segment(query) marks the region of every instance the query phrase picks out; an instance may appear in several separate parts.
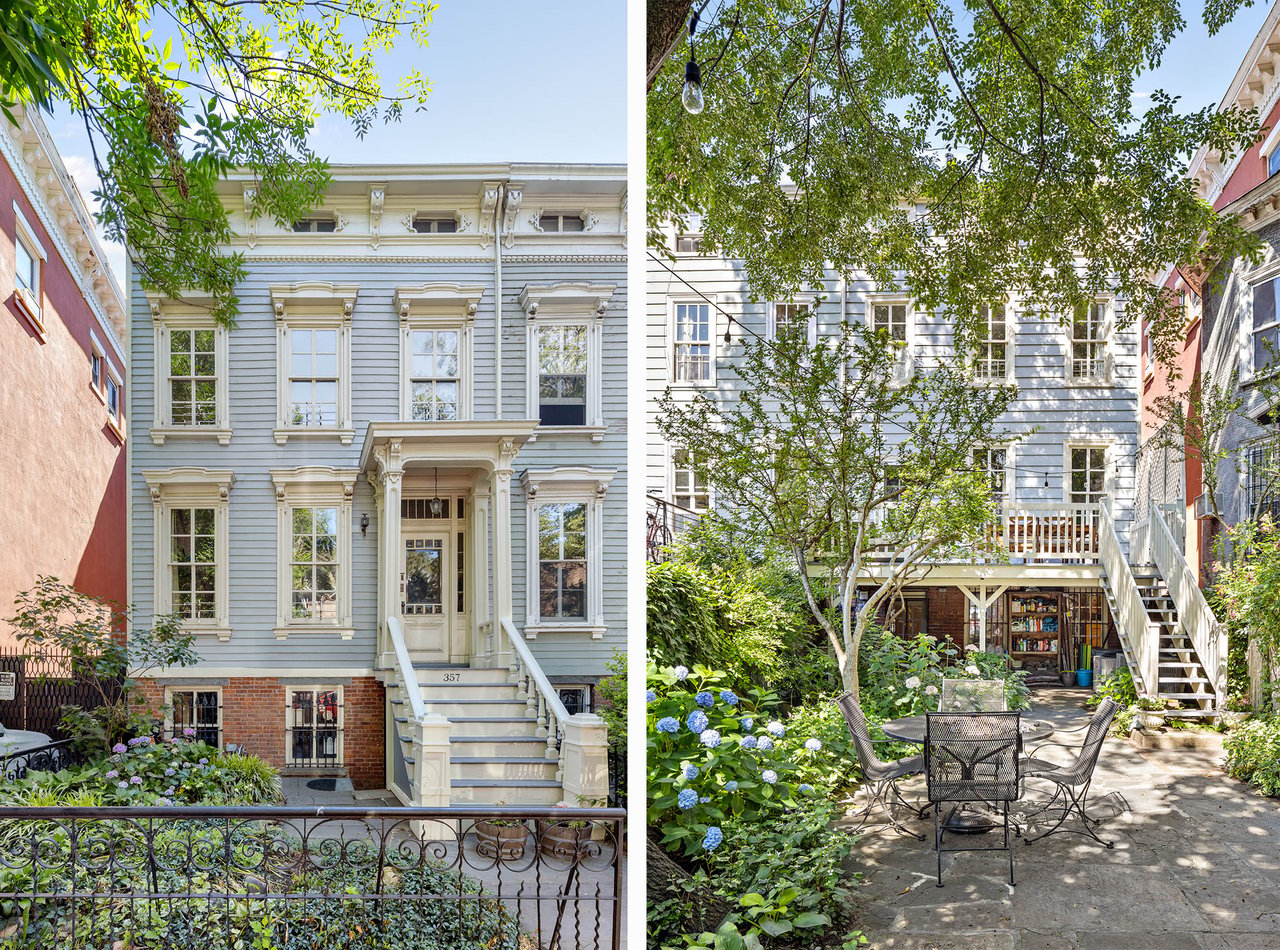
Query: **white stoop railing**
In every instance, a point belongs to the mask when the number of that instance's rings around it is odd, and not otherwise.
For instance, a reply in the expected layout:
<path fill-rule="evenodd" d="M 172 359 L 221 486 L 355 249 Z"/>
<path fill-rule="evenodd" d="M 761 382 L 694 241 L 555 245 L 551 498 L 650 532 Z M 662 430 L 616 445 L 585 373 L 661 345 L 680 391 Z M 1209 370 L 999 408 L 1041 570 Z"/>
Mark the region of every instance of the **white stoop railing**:
<path fill-rule="evenodd" d="M 1150 618 L 1109 514 L 1103 508 L 1098 517 L 1099 556 L 1104 570 L 1104 580 L 1113 599 L 1112 607 L 1118 632 L 1139 693 L 1143 695 L 1155 695 L 1159 690 L 1158 668 L 1159 656 L 1159 628 Z"/>
<path fill-rule="evenodd" d="M 1149 522 L 1150 558 L 1162 574 L 1176 608 L 1179 624 L 1186 633 L 1209 680 L 1218 705 L 1225 700 L 1227 685 L 1227 639 L 1225 625 L 1218 621 L 1200 589 L 1196 575 L 1187 563 L 1164 512 L 1153 506 Z"/>
<path fill-rule="evenodd" d="M 499 627 L 510 648 L 508 674 L 517 687 L 517 698 L 526 700 L 528 716 L 537 720 L 537 735 L 547 737 L 546 757 L 557 762 L 557 779 L 562 785 L 565 800 L 573 804 L 589 804 L 607 799 L 608 790 L 607 729 L 601 717 L 587 713 L 569 714 L 558 693 L 544 673 L 525 641 L 510 619 L 503 617 Z"/>
<path fill-rule="evenodd" d="M 397 668 L 400 697 L 394 708 L 408 707 L 408 715 L 396 715 L 394 732 L 401 743 L 410 785 L 406 791 L 414 805 L 446 807 L 450 804 L 451 791 L 449 722 L 447 718 L 431 711 L 424 700 L 406 643 L 400 617 L 392 616 L 386 619 L 386 630 L 392 645 Z"/>

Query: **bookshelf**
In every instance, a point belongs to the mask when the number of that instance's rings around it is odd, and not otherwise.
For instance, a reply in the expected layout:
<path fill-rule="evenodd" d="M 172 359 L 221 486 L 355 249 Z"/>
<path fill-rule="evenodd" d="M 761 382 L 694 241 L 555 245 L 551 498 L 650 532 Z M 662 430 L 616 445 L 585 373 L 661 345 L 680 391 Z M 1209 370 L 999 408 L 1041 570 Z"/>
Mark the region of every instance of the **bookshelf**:
<path fill-rule="evenodd" d="M 1013 658 L 1057 658 L 1060 652 L 1061 614 L 1061 603 L 1057 593 L 1011 593 L 1009 597 L 1009 631 L 1010 653 Z"/>

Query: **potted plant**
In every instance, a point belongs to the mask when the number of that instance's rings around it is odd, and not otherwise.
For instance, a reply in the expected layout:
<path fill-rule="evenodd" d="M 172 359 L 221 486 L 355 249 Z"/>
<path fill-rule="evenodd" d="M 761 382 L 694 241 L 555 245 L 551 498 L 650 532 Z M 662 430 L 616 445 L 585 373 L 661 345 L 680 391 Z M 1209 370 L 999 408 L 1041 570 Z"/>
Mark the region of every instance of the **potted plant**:
<path fill-rule="evenodd" d="M 507 861 L 520 859 L 524 855 L 528 833 L 525 820 L 516 818 L 476 819 L 473 828 L 477 838 L 477 851 L 482 855 Z M 506 803 L 499 800 L 496 807 L 501 807 Z"/>
<path fill-rule="evenodd" d="M 1252 708 L 1246 695 L 1239 693 L 1231 693 L 1219 715 L 1219 722 L 1228 729 L 1239 725 L 1248 719 L 1252 713 Z"/>
<path fill-rule="evenodd" d="M 1151 697 L 1141 697 L 1136 701 L 1137 711 L 1137 719 L 1141 728 L 1145 730 L 1153 730 L 1161 728 L 1165 721 L 1164 711 L 1167 707 L 1164 701 Z"/>
<path fill-rule="evenodd" d="M 546 819 L 537 819 L 537 826 L 540 851 L 545 855 L 559 857 L 569 857 L 580 855 L 591 838 L 594 828 L 593 822 L 585 819 L 564 820 Z M 582 807 L 598 807 L 604 803 L 600 800 L 591 799 L 582 801 Z M 573 807 L 566 801 L 560 801 L 553 807 L 562 808 Z"/>

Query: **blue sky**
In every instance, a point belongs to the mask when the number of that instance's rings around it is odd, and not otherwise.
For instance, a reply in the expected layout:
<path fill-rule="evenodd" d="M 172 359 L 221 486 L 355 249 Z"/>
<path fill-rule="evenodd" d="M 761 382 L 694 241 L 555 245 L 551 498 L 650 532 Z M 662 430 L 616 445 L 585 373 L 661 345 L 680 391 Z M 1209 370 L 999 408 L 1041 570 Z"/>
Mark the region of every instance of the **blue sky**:
<path fill-rule="evenodd" d="M 406 41 L 380 61 L 385 84 L 393 89 L 396 78 L 415 65 L 432 81 L 432 93 L 425 112 L 408 112 L 400 124 L 376 127 L 361 141 L 343 120 L 323 117 L 314 133 L 318 150 L 334 162 L 387 162 L 555 161 L 626 162 L 627 156 L 625 101 L 626 0 L 487 0 L 440 0 L 426 50 Z M 1211 38 L 1198 18 L 1201 4 L 1183 8 L 1190 21 L 1187 30 L 1172 42 L 1160 66 L 1139 78 L 1134 90 L 1143 98 L 1158 87 L 1180 97 L 1184 110 L 1216 105 L 1270 8 L 1266 3 L 1241 11 L 1218 35 Z M 67 165 L 87 196 L 95 185 L 82 126 L 64 112 L 48 120 Z M 118 276 L 123 276 L 123 253 L 111 247 L 108 255 Z"/>

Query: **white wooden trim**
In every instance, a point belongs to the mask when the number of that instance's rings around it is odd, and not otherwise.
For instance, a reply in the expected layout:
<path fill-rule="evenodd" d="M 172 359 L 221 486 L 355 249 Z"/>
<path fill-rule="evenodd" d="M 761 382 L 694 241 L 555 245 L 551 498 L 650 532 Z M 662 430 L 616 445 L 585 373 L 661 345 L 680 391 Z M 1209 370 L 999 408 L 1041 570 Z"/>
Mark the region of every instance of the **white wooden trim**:
<path fill-rule="evenodd" d="M 357 290 L 356 285 L 333 285 L 326 282 L 315 282 L 271 287 L 271 295 L 276 324 L 277 360 L 277 417 L 273 435 L 277 445 L 285 445 L 290 437 L 336 438 L 344 445 L 350 445 L 354 437 L 351 402 L 351 346 L 352 316 Z M 293 425 L 290 412 L 291 332 L 303 330 L 331 329 L 336 331 L 337 385 L 337 424 L 332 426 Z"/>
<path fill-rule="evenodd" d="M 1102 374 L 1077 378 L 1073 374 L 1073 369 L 1074 313 L 1067 322 L 1065 329 L 1065 345 L 1063 369 L 1064 385 L 1084 387 L 1113 386 L 1115 382 L 1116 316 L 1116 297 L 1109 295 L 1099 295 L 1091 298 L 1090 303 L 1098 304 L 1102 307 L 1101 340 L 1103 348 L 1102 359 Z"/>
<path fill-rule="evenodd" d="M 667 380 L 669 388 L 695 390 L 713 387 L 717 384 L 718 366 L 718 345 L 722 331 L 719 325 L 719 299 L 717 295 L 700 296 L 685 294 L 668 296 L 665 364 L 667 368 Z M 705 305 L 708 309 L 709 378 L 703 381 L 679 381 L 676 377 L 676 309 L 682 305 Z"/>
<path fill-rule="evenodd" d="M 19 309 L 37 332 L 41 342 L 47 342 L 47 330 L 44 318 L 44 299 L 45 273 L 48 261 L 47 251 L 20 209 L 18 202 L 14 199 L 13 206 L 15 217 L 14 299 Z M 33 291 L 18 287 L 16 275 L 16 246 L 18 242 L 22 244 L 35 262 L 35 286 Z"/>
<path fill-rule="evenodd" d="M 221 445 L 229 445 L 232 435 L 229 411 L 229 390 L 230 380 L 227 330 L 209 316 L 206 298 L 188 298 L 176 301 L 150 297 L 153 325 L 153 421 L 150 433 L 154 444 L 163 445 L 168 438 L 215 439 Z M 196 330 L 210 330 L 214 331 L 216 388 L 215 393 L 215 424 L 211 426 L 189 425 L 174 425 L 172 418 L 171 390 L 168 384 L 171 364 L 170 336 L 173 329 Z"/>
<path fill-rule="evenodd" d="M 338 698 L 338 716 L 335 724 L 337 732 L 336 757 L 331 764 L 335 767 L 343 766 L 345 762 L 345 688 L 339 684 L 332 685 L 320 681 L 315 683 L 292 684 L 284 685 L 284 727 L 282 731 L 284 735 L 284 760 L 287 767 L 294 763 L 292 752 L 292 713 L 291 696 L 293 692 L 308 691 L 315 693 L 323 691 L 335 691 Z M 313 733 L 318 723 L 313 722 Z"/>
<path fill-rule="evenodd" d="M 473 414 L 474 362 L 473 351 L 474 317 L 459 318 L 455 316 L 423 314 L 415 316 L 408 312 L 402 312 L 400 322 L 399 368 L 400 412 L 400 421 L 412 422 L 412 334 L 416 331 L 439 330 L 455 330 L 459 335 L 458 421 L 470 421 Z"/>
<path fill-rule="evenodd" d="M 817 343 L 817 315 L 818 311 L 817 294 L 811 294 L 808 298 L 798 297 L 787 299 L 779 299 L 768 302 L 766 316 L 766 335 L 769 340 L 777 340 L 777 316 L 776 311 L 779 306 L 796 306 L 809 308 L 806 320 L 806 341 L 811 347 Z"/>
<path fill-rule="evenodd" d="M 163 707 L 164 719 L 164 733 L 168 736 L 172 736 L 174 727 L 172 706 L 173 702 L 172 697 L 174 692 L 213 692 L 218 696 L 217 709 L 218 716 L 217 725 L 219 740 L 218 747 L 222 748 L 225 728 L 223 700 L 224 698 L 222 685 L 190 684 L 165 686 Z"/>

